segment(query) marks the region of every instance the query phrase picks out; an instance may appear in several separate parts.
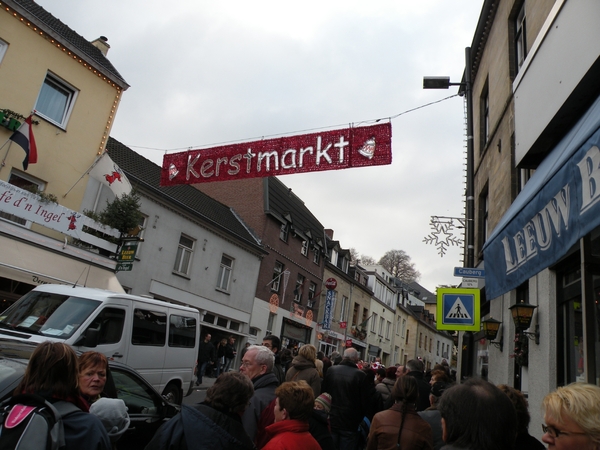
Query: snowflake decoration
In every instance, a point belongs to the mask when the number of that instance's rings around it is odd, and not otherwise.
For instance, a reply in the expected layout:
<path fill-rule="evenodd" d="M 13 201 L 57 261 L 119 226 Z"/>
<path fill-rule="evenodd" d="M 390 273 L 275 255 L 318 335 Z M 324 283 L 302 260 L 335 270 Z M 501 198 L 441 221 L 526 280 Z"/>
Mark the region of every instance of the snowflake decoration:
<path fill-rule="evenodd" d="M 436 246 L 441 257 L 443 257 L 447 251 L 448 247 L 453 246 L 462 246 L 464 242 L 464 238 L 455 236 L 454 233 L 457 228 L 461 228 L 464 229 L 465 225 L 464 219 L 460 218 L 437 216 L 431 216 L 430 225 L 433 231 L 422 240 L 427 244 L 432 244 Z"/>

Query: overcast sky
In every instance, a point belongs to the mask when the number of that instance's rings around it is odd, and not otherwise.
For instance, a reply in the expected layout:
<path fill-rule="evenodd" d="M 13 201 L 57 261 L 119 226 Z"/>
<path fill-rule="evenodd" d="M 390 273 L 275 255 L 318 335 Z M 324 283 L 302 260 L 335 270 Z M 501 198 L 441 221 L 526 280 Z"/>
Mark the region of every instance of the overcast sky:
<path fill-rule="evenodd" d="M 107 56 L 131 87 L 123 95 L 111 136 L 160 165 L 164 154 L 230 142 L 250 141 L 265 136 L 294 134 L 391 117 L 455 94 L 456 90 L 422 90 L 422 76 L 449 75 L 453 81 L 460 81 L 465 66 L 464 49 L 471 44 L 483 0 L 305 1 L 301 2 L 232 0 L 228 1 L 182 0 L 171 2 L 151 0 L 36 0 L 40 5 L 90 41 L 105 35 L 111 47 Z M 464 217 L 465 160 L 464 103 L 459 96 L 392 118 L 392 165 L 283 176 L 279 178 L 301 198 L 325 228 L 333 229 L 343 248 L 353 248 L 378 260 L 388 249 L 404 249 L 422 274 L 419 283 L 432 292 L 439 284 L 456 284 L 461 280 L 453 276 L 453 267 L 462 265 L 462 248 L 453 247 L 441 258 L 436 247 L 422 241 L 431 231 L 430 216 Z"/>

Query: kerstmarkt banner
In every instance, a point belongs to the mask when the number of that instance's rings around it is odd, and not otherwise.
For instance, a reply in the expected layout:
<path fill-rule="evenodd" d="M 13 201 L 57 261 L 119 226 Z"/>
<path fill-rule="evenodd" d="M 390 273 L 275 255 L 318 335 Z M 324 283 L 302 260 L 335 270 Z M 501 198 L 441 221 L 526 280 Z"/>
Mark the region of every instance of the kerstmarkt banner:
<path fill-rule="evenodd" d="M 264 140 L 247 143 L 235 144 L 199 150 L 194 150 L 164 155 L 161 177 L 161 186 L 167 186 L 181 184 L 191 184 L 216 181 L 225 181 L 248 178 L 276 176 L 289 174 L 391 164 L 391 122 L 371 126 L 355 127 L 323 132 Z"/>

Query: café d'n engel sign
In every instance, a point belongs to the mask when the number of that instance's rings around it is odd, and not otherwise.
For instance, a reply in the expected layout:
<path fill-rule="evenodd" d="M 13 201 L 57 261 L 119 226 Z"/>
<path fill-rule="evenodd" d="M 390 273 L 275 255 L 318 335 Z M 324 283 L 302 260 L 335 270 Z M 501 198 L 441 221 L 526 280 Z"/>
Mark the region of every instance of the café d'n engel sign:
<path fill-rule="evenodd" d="M 276 176 L 289 174 L 391 164 L 391 122 L 369 126 L 353 127 L 336 130 L 229 145 L 199 150 L 193 150 L 165 155 L 163 161 L 161 180 L 162 186 L 242 179 L 247 178 Z"/>

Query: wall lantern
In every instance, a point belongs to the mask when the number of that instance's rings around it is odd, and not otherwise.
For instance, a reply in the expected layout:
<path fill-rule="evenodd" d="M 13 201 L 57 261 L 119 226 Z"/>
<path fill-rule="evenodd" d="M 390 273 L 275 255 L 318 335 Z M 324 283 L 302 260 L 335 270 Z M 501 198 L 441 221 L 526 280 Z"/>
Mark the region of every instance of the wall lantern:
<path fill-rule="evenodd" d="M 503 334 L 500 338 L 500 341 L 496 342 L 494 340 L 496 338 L 502 322 L 492 318 L 488 318 L 482 322 L 485 335 L 485 337 L 488 341 L 488 343 L 493 345 L 500 349 L 501 353 L 503 350 Z"/>
<path fill-rule="evenodd" d="M 538 306 L 521 301 L 521 303 L 517 303 L 509 308 L 511 311 L 514 323 L 517 330 L 530 339 L 535 340 L 536 345 L 539 345 L 540 332 L 539 331 L 539 325 L 536 324 L 534 332 L 527 332 L 522 330 L 528 329 L 530 327 L 534 310 Z"/>

